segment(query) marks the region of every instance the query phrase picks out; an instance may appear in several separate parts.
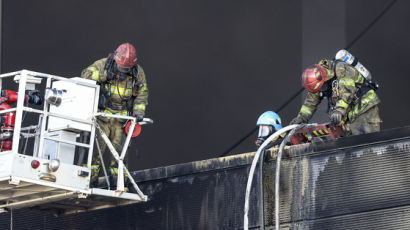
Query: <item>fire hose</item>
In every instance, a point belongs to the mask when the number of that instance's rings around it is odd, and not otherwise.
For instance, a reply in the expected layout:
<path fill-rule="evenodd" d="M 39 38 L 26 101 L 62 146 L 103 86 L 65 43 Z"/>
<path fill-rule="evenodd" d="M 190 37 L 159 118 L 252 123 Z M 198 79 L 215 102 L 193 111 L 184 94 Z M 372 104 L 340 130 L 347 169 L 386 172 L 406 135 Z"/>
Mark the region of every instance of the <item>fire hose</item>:
<path fill-rule="evenodd" d="M 288 131 L 295 129 L 301 125 L 294 124 L 296 125 L 290 125 L 283 128 L 277 131 L 266 139 L 258 149 L 253 159 L 249 173 L 246 189 L 245 197 L 244 212 L 244 230 L 248 230 L 248 222 L 249 202 L 249 198 L 254 174 L 257 163 L 262 151 L 264 151 L 264 148 L 274 139 L 278 137 L 282 134 Z M 285 139 L 286 141 L 290 138 L 286 137 Z M 263 225 L 263 223 L 260 224 Z M 279 158 L 279 153 L 278 156 Z"/>

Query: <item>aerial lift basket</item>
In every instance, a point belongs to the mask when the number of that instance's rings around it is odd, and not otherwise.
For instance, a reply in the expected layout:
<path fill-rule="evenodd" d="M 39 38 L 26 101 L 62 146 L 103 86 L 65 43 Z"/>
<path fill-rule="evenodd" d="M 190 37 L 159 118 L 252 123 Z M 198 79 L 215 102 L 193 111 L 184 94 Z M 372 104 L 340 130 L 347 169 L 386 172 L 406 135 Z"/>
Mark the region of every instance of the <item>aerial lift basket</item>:
<path fill-rule="evenodd" d="M 69 214 L 147 201 L 147 197 L 142 193 L 130 175 L 130 180 L 136 193 L 125 192 L 124 183 L 124 172 L 130 174 L 123 161 L 136 121 L 134 117 L 105 114 L 97 112 L 98 106 L 99 86 L 95 81 L 79 78 L 67 78 L 25 70 L 0 75 L 0 90 L 5 79 L 12 79 L 16 84 L 9 80 L 8 83 L 13 84 L 18 91 L 2 90 L 0 100 L 0 213 L 11 209 L 26 208 L 47 211 L 57 214 Z M 108 138 L 104 138 L 112 154 L 119 164 L 119 171 L 115 189 L 90 187 L 91 163 L 97 124 L 96 120 L 97 116 L 107 116 L 113 119 L 121 118 L 130 120 L 132 124 L 121 153 L 116 152 Z M 79 161 L 79 150 L 83 150 L 84 161 Z M 151 119 L 144 119 L 143 124 L 152 123 Z M 80 138 L 85 134 L 90 138 Z"/>

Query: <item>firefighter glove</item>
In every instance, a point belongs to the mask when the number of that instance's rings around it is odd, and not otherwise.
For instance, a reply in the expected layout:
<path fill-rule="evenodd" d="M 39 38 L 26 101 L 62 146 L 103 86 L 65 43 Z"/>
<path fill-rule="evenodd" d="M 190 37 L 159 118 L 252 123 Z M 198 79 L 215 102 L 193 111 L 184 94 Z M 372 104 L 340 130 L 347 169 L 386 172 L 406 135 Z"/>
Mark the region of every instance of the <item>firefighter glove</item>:
<path fill-rule="evenodd" d="M 331 114 L 330 119 L 332 123 L 337 125 L 341 123 L 342 119 L 342 113 L 338 111 L 335 111 Z"/>
<path fill-rule="evenodd" d="M 290 123 L 290 125 L 296 124 L 300 124 L 308 122 L 305 120 L 307 119 L 302 118 L 304 117 L 298 116 L 297 117 L 293 119 Z"/>
<path fill-rule="evenodd" d="M 136 121 L 136 122 L 140 122 L 144 120 L 142 119 L 145 118 L 141 115 L 137 115 L 139 114 L 135 115 Z"/>

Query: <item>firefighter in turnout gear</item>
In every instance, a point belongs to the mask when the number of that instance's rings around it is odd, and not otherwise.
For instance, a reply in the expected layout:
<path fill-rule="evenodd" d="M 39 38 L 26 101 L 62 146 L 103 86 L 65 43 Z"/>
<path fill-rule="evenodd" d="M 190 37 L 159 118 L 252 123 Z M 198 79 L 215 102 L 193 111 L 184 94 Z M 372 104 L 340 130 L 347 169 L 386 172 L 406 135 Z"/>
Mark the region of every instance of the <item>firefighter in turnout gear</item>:
<path fill-rule="evenodd" d="M 124 43 L 117 48 L 114 53 L 105 58 L 96 61 L 91 65 L 82 71 L 81 77 L 94 80 L 100 85 L 99 111 L 110 114 L 136 116 L 137 122 L 142 121 L 145 114 L 145 110 L 148 103 L 148 91 L 145 74 L 143 69 L 137 62 L 136 50 L 130 43 Z M 123 143 L 125 142 L 126 134 L 123 128 L 126 121 L 122 119 L 103 117 L 99 116 L 97 120 L 98 124 L 105 133 L 112 143 L 117 152 L 120 154 L 123 147 Z M 97 152 L 95 150 L 93 156 L 91 182 L 96 182 L 101 166 L 101 162 Z M 108 154 L 109 163 L 111 175 L 117 175 L 118 164 L 111 154 Z M 97 131 L 97 142 L 100 146 L 101 151 L 104 155 L 106 144 Z"/>
<path fill-rule="evenodd" d="M 322 99 L 326 97 L 328 100 L 328 112 L 332 123 L 336 124 L 340 124 L 344 123 L 350 134 L 355 135 L 379 131 L 381 120 L 379 116 L 378 104 L 381 102 L 375 92 L 378 87 L 378 85 L 363 77 L 357 69 L 343 61 L 323 59 L 316 65 L 310 67 L 305 70 L 302 76 L 302 81 L 304 86 L 308 93 L 304 103 L 297 117 L 292 120 L 290 124 L 296 124 L 307 123 L 313 115 Z"/>

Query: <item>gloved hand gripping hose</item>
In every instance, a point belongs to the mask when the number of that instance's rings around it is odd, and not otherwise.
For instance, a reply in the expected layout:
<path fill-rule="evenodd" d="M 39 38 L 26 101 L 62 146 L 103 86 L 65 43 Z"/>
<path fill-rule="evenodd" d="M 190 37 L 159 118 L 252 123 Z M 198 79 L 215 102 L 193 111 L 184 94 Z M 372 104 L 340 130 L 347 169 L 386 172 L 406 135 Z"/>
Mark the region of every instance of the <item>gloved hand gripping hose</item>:
<path fill-rule="evenodd" d="M 294 124 L 296 125 L 290 125 L 281 129 L 277 131 L 266 139 L 258 149 L 253 159 L 248 178 L 246 189 L 245 199 L 244 210 L 244 230 L 248 230 L 248 219 L 249 203 L 249 199 L 252 182 L 256 166 L 258 162 L 259 156 L 260 158 L 261 153 L 264 149 L 273 139 L 277 138 L 281 134 L 300 126 L 301 125 Z M 288 139 L 287 137 L 285 140 Z"/>

